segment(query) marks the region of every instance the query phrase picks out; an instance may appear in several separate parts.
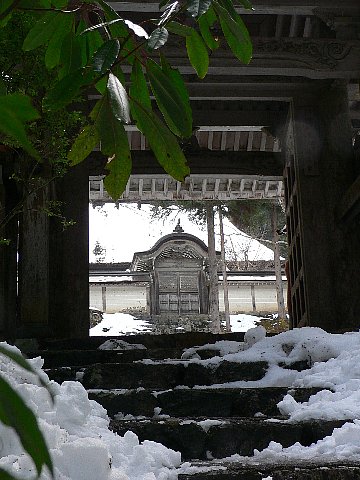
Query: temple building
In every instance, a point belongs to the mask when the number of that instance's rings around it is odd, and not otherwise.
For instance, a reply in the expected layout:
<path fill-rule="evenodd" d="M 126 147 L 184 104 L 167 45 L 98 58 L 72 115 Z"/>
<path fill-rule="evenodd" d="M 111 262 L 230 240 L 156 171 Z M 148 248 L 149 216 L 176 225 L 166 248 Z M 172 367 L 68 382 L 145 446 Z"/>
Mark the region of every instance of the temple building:
<path fill-rule="evenodd" d="M 132 263 L 132 272 L 148 272 L 150 279 L 150 311 L 151 315 L 174 314 L 208 314 L 208 248 L 200 239 L 193 235 L 184 233 L 179 221 L 172 234 L 166 235 L 159 239 L 150 250 L 143 252 L 135 252 Z"/>
<path fill-rule="evenodd" d="M 196 317 L 201 320 L 207 319 L 209 314 L 209 266 L 207 245 L 195 235 L 184 232 L 179 220 L 173 232 L 163 236 L 147 251 L 134 253 L 132 262 L 126 263 L 103 264 L 99 263 L 90 264 L 90 306 L 107 313 L 124 312 L 140 312 L 149 314 L 154 320 L 162 321 L 169 318 L 171 322 L 182 317 Z M 262 269 L 246 271 L 228 271 L 229 305 L 231 313 L 250 313 L 266 315 L 277 312 L 276 288 L 273 261 L 259 261 Z M 224 310 L 222 273 L 220 261 L 220 252 L 216 252 L 218 264 L 219 303 L 220 311 Z M 287 286 L 286 278 L 283 276 L 283 288 L 285 293 Z M 264 264 L 268 264 L 268 268 L 264 270 Z"/>

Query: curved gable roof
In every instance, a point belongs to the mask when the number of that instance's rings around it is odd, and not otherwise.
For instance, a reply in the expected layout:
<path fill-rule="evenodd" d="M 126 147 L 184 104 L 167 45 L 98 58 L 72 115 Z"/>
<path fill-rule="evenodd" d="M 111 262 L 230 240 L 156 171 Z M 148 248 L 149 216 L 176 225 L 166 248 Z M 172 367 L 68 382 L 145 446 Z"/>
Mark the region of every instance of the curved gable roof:
<path fill-rule="evenodd" d="M 195 244 L 196 250 L 204 252 L 202 254 L 203 257 L 208 257 L 208 247 L 204 242 L 194 235 L 182 232 L 176 232 L 176 231 L 160 238 L 149 250 L 141 252 L 134 252 L 133 259 L 131 265 L 131 270 L 135 271 L 142 270 L 147 270 L 151 269 L 150 261 L 157 257 L 164 249 L 166 244 L 176 243 L 178 241 L 184 241 L 190 243 Z M 216 255 L 221 255 L 218 251 Z"/>

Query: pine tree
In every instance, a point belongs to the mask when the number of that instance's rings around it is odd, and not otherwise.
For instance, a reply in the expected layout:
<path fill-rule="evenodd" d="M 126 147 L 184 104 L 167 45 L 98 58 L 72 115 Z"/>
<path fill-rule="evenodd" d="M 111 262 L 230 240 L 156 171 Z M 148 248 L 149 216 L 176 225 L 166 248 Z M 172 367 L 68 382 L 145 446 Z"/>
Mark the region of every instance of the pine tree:
<path fill-rule="evenodd" d="M 96 263 L 104 263 L 105 258 L 106 254 L 106 248 L 102 247 L 98 240 L 97 242 L 96 240 L 95 246 L 93 250 L 93 254 L 95 255 L 96 259 Z"/>

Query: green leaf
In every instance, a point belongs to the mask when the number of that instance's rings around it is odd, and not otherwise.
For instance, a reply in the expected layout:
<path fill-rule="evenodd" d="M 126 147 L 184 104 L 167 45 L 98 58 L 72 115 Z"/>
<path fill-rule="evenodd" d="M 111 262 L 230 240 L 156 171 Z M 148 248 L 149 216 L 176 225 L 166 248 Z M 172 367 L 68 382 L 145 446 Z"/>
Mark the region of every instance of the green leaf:
<path fill-rule="evenodd" d="M 9 358 L 14 362 L 16 363 L 25 370 L 37 376 L 40 381 L 42 386 L 46 388 L 48 388 L 48 386 L 39 375 L 38 373 L 33 367 L 30 362 L 27 361 L 25 357 L 18 353 L 13 350 L 11 350 L 8 348 L 2 347 L 0 344 L 0 354 L 1 354 Z"/>
<path fill-rule="evenodd" d="M 95 85 L 95 87 L 98 91 L 100 93 L 103 95 L 106 91 L 108 79 L 108 77 L 107 75 L 100 78 L 100 79 Z"/>
<path fill-rule="evenodd" d="M 83 69 L 79 69 L 63 78 L 52 87 L 46 94 L 43 100 L 43 106 L 44 110 L 53 111 L 59 110 L 67 105 L 79 95 L 81 91 L 81 87 L 86 83 L 86 80 Z"/>
<path fill-rule="evenodd" d="M 80 42 L 80 38 L 71 31 L 64 39 L 62 44 L 61 53 L 61 59 L 62 67 L 59 73 L 59 79 L 63 78 L 82 67 L 82 54 Z"/>
<path fill-rule="evenodd" d="M 1 97 L 0 108 L 0 131 L 14 139 L 33 157 L 40 161 L 40 157 L 38 153 L 32 145 L 26 134 L 25 128 L 23 123 L 25 122 L 34 120 L 40 117 L 38 112 L 33 108 L 29 97 L 19 94 L 13 94 L 11 95 L 5 95 Z"/>
<path fill-rule="evenodd" d="M 50 388 L 48 383 L 44 381 L 38 373 L 26 359 L 20 354 L 14 351 L 7 348 L 5 348 L 0 345 L 0 354 L 2 354 L 6 356 L 23 368 L 29 372 L 37 376 L 42 386 L 47 389 L 51 398 L 53 398 L 53 394 Z"/>
<path fill-rule="evenodd" d="M 109 70 L 116 60 L 118 56 L 120 49 L 120 45 L 118 39 L 110 39 L 103 44 L 95 54 L 93 59 L 94 69 L 97 72 L 102 74 Z"/>
<path fill-rule="evenodd" d="M 45 64 L 48 69 L 51 69 L 58 65 L 60 62 L 61 49 L 65 38 L 70 32 L 73 24 L 73 16 L 69 14 L 63 14 L 58 17 L 58 23 L 57 23 L 52 36 L 49 41 L 47 49 L 45 55 Z"/>
<path fill-rule="evenodd" d="M 167 6 L 162 13 L 160 18 L 157 23 L 159 27 L 167 24 L 171 17 L 175 16 L 177 13 L 179 9 L 179 3 L 177 0 Z M 160 5 L 158 9 L 161 9 Z"/>
<path fill-rule="evenodd" d="M 51 3 L 51 4 L 55 6 L 55 8 L 63 8 L 67 6 L 68 2 L 68 0 L 52 0 Z"/>
<path fill-rule="evenodd" d="M 137 59 L 133 66 L 131 75 L 131 79 L 130 96 L 136 97 L 137 102 L 144 106 L 146 109 L 151 110 L 151 101 L 146 81 L 145 76 L 142 69 L 141 63 Z"/>
<path fill-rule="evenodd" d="M 217 14 L 219 15 L 221 27 L 228 44 L 230 48 L 236 57 L 245 64 L 249 63 L 252 57 L 252 43 L 247 28 L 239 15 L 235 12 L 231 15 L 225 8 L 218 3 L 214 1 L 214 7 Z"/>
<path fill-rule="evenodd" d="M 134 32 L 136 36 L 145 38 L 146 39 L 150 38 L 148 34 L 141 25 L 135 23 L 129 20 L 124 20 L 124 22 L 127 26 L 128 28 Z"/>
<path fill-rule="evenodd" d="M 211 32 L 211 28 L 217 20 L 217 18 L 213 8 L 211 6 L 206 13 L 201 16 L 198 20 L 199 28 L 202 36 L 207 46 L 212 50 L 216 50 L 220 45 L 220 41 L 214 38 Z"/>
<path fill-rule="evenodd" d="M 46 45 L 49 41 L 53 35 L 57 27 L 57 23 L 59 19 L 63 14 L 60 12 L 48 12 L 42 16 L 40 20 L 36 22 L 35 26 L 30 30 L 24 41 L 23 46 L 23 51 L 30 51 L 42 45 Z"/>
<path fill-rule="evenodd" d="M 108 3 L 103 0 L 98 0 L 98 2 L 104 11 L 107 22 L 109 22 L 109 27 L 113 37 L 127 38 L 128 32 L 123 19 Z"/>
<path fill-rule="evenodd" d="M 207 48 L 199 34 L 194 30 L 193 30 L 191 35 L 186 37 L 186 47 L 189 59 L 191 64 L 196 71 L 199 78 L 204 78 L 207 74 L 209 63 L 209 58 Z"/>
<path fill-rule="evenodd" d="M 123 20 L 114 9 L 103 0 L 98 0 L 98 2 L 103 9 L 107 21 L 116 20 L 121 20 L 114 23 L 109 26 L 110 31 L 113 38 L 126 39 L 126 42 L 120 41 L 121 46 L 120 51 L 122 56 L 126 57 L 127 62 L 132 65 L 135 59 L 135 54 L 128 54 L 133 51 L 136 45 L 133 39 L 129 36 L 129 32 Z"/>
<path fill-rule="evenodd" d="M 109 99 L 112 111 L 115 117 L 120 121 L 124 123 L 130 123 L 130 113 L 129 100 L 125 89 L 117 77 L 110 72 L 107 85 L 107 89 L 109 94 Z"/>
<path fill-rule="evenodd" d="M 17 433 L 24 448 L 34 461 L 39 476 L 43 466 L 47 466 L 52 474 L 53 472 L 53 466 L 44 438 L 38 426 L 36 418 L 32 411 L 26 405 L 22 399 L 12 387 L 0 376 L 0 420 L 7 426 L 14 428 Z"/>
<path fill-rule="evenodd" d="M 114 200 L 118 199 L 125 189 L 131 170 L 132 165 L 131 158 L 131 154 L 127 136 L 123 125 L 114 115 L 108 94 L 106 94 L 97 106 L 95 115 L 96 117 L 96 126 L 101 142 L 101 152 L 108 157 L 109 161 L 105 168 L 110 171 L 104 180 L 104 184 L 107 191 Z"/>
<path fill-rule="evenodd" d="M 190 100 L 188 90 L 186 86 L 183 78 L 180 73 L 178 69 L 174 69 L 167 61 L 164 55 L 161 54 L 161 67 L 163 71 L 168 77 L 171 81 L 173 85 L 177 90 L 179 94 L 184 100 L 182 105 L 185 113 L 189 120 L 192 126 L 192 110 L 190 104 Z"/>
<path fill-rule="evenodd" d="M 0 5 L 0 14 L 1 14 L 5 11 L 14 3 L 15 3 L 14 0 L 2 0 L 1 4 Z"/>
<path fill-rule="evenodd" d="M 88 125 L 83 129 L 75 140 L 68 155 L 68 159 L 70 160 L 72 166 L 79 164 L 89 156 L 93 150 L 99 143 L 100 139 L 97 130 L 94 125 Z"/>
<path fill-rule="evenodd" d="M 197 18 L 201 16 L 202 14 L 206 13 L 209 8 L 210 8 L 212 1 L 213 0 L 189 0 L 187 3 L 187 10 L 193 17 Z"/>
<path fill-rule="evenodd" d="M 0 96 L 6 95 L 7 93 L 7 88 L 6 84 L 1 76 L 0 77 Z"/>
<path fill-rule="evenodd" d="M 186 164 L 186 159 L 175 137 L 171 132 L 152 111 L 142 106 L 135 100 L 131 100 L 131 104 L 132 112 L 137 121 L 137 125 L 139 129 L 145 136 L 149 143 L 151 148 L 160 164 L 168 174 L 179 181 L 183 181 L 186 176 L 191 172 Z"/>
<path fill-rule="evenodd" d="M 168 33 L 167 29 L 163 27 L 159 27 L 154 30 L 151 34 L 148 40 L 147 44 L 149 48 L 154 50 L 159 48 L 161 47 L 167 42 L 168 38 Z"/>
<path fill-rule="evenodd" d="M 89 32 L 100 29 L 101 28 L 107 27 L 115 23 L 120 22 L 124 22 L 124 20 L 120 17 L 110 21 L 102 22 L 100 23 L 87 28 L 81 31 L 81 35 L 82 35 Z"/>
<path fill-rule="evenodd" d="M 174 21 L 172 21 L 167 24 L 167 28 L 170 32 L 180 36 L 186 37 L 192 34 L 193 28 L 179 23 Z"/>
<path fill-rule="evenodd" d="M 98 31 L 93 31 L 88 33 L 85 37 L 87 42 L 87 55 L 89 59 L 93 57 L 95 53 L 100 47 L 103 43 L 103 39 Z"/>
<path fill-rule="evenodd" d="M 11 474 L 4 470 L 5 469 L 0 468 L 0 479 L 3 480 L 18 480 L 18 477 L 15 477 L 11 475 Z"/>
<path fill-rule="evenodd" d="M 164 71 L 152 60 L 148 60 L 147 65 L 147 74 L 158 106 L 163 115 L 166 122 L 170 129 L 177 135 L 183 137 L 189 137 L 192 133 L 192 119 L 189 115 L 189 102 L 188 97 L 184 90 L 175 86 L 168 71 Z"/>
<path fill-rule="evenodd" d="M 86 66 L 90 57 L 91 59 L 93 58 L 89 56 L 88 44 L 88 40 L 86 36 L 81 35 L 81 33 L 84 29 L 86 26 L 84 19 L 80 19 L 80 20 L 77 25 L 76 32 L 76 36 L 78 40 L 80 48 L 80 52 L 81 64 L 82 67 Z"/>
<path fill-rule="evenodd" d="M 25 95 L 17 93 L 13 93 L 15 94 L 7 95 L 1 98 L 1 106 L 4 106 L 10 110 L 11 109 L 15 112 L 17 117 L 23 122 L 35 120 L 40 118 L 38 111 L 34 108 L 29 97 Z"/>
<path fill-rule="evenodd" d="M 17 4 L 17 8 L 22 9 L 48 9 L 52 6 L 51 5 L 50 1 L 46 0 L 19 0 L 21 1 Z"/>
<path fill-rule="evenodd" d="M 250 1 L 248 0 L 240 0 L 240 2 L 244 7 L 246 9 L 250 10 L 254 10 L 254 9 Z"/>
<path fill-rule="evenodd" d="M 117 155 L 108 162 L 105 168 L 110 171 L 104 180 L 104 185 L 106 190 L 109 194 L 115 201 L 119 199 L 126 187 L 130 174 L 131 174 L 132 164 L 130 153 L 130 149 L 125 155 L 125 151 Z M 123 143 L 128 142 L 127 136 L 125 130 L 123 132 Z M 119 132 L 117 140 L 119 142 L 120 139 Z"/>

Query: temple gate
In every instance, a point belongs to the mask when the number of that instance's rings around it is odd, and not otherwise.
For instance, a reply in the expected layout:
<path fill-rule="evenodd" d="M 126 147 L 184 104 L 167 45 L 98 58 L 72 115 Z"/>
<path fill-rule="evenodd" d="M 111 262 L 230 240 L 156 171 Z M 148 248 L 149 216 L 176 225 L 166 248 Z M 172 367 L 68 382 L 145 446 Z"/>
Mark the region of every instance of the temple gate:
<path fill-rule="evenodd" d="M 360 284 L 357 280 L 360 268 L 360 170 L 358 134 L 360 127 L 360 5 L 358 0 L 313 0 L 253 0 L 254 12 L 237 7 L 250 31 L 254 48 L 253 60 L 248 66 L 242 65 L 224 47 L 213 52 L 208 77 L 199 82 L 184 53 L 183 48 L 174 41 L 167 46 L 172 65 L 177 66 L 186 79 L 190 95 L 196 132 L 190 142 L 184 146 L 192 174 L 183 185 L 172 181 L 155 161 L 144 140 L 135 128 L 129 129 L 133 158 L 133 170 L 123 201 L 163 200 L 171 198 L 211 199 L 276 198 L 282 195 L 284 177 L 289 239 L 289 254 L 293 326 L 319 326 L 333 332 L 359 328 Z M 75 228 L 62 232 L 53 219 L 24 211 L 8 224 L 6 236 L 14 241 L 10 249 L 2 248 L 0 258 L 0 328 L 3 337 L 62 336 L 79 337 L 88 335 L 88 209 L 90 176 L 90 197 L 100 191 L 106 160 L 94 152 L 87 162 L 71 170 L 64 181 L 58 181 L 49 192 L 53 198 L 66 201 L 66 215 L 77 222 Z M 9 163 L 2 158 L 2 180 L 0 184 L 0 200 L 7 213 L 17 203 L 16 190 L 9 176 Z M 150 18 L 158 4 L 150 2 L 114 2 L 112 7 L 126 11 L 126 16 L 134 20 Z M 97 194 L 96 201 L 106 201 L 106 195 Z M 97 99 L 95 90 L 89 103 Z M 17 267 L 17 244 L 20 263 Z M 38 197 L 28 202 L 43 201 Z M 19 289 L 16 285 L 17 272 Z"/>

